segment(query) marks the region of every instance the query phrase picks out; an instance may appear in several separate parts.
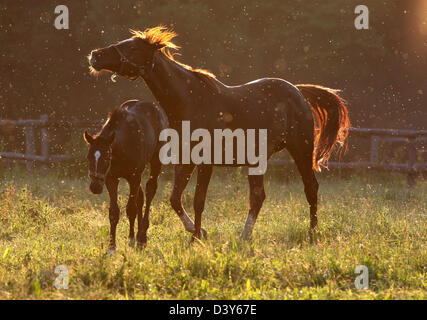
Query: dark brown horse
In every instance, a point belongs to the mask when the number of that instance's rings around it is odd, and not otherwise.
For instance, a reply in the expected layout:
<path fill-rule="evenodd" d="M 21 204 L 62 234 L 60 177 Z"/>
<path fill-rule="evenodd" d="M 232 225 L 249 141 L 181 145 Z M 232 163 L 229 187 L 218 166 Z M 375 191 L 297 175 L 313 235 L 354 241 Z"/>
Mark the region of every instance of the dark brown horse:
<path fill-rule="evenodd" d="M 163 110 L 153 103 L 146 103 L 135 100 L 129 100 L 112 112 L 100 132 L 94 138 L 86 130 L 83 137 L 89 146 L 87 158 L 89 165 L 89 176 L 91 180 L 90 189 L 94 194 L 102 193 L 104 182 L 107 188 L 110 199 L 109 217 L 110 223 L 110 243 L 109 254 L 116 249 L 116 229 L 120 213 L 117 201 L 119 179 L 123 178 L 128 181 L 130 189 L 129 197 L 126 210 L 130 225 L 129 238 L 129 245 L 133 246 L 135 241 L 134 236 L 134 225 L 136 217 L 138 217 L 138 224 L 137 243 L 139 248 L 147 243 L 147 232 L 149 225 L 149 218 L 150 206 L 157 189 L 157 179 L 160 173 L 161 165 L 158 155 L 161 144 L 158 140 L 159 133 L 168 126 L 167 118 Z M 146 184 L 146 203 L 144 216 L 141 215 L 144 202 L 144 193 L 140 185 L 142 173 L 149 162 L 150 164 L 150 176 Z"/>
<path fill-rule="evenodd" d="M 343 146 L 347 137 L 350 123 L 345 103 L 335 90 L 315 85 L 293 85 L 285 80 L 274 78 L 265 78 L 237 86 L 227 86 L 216 79 L 214 75 L 204 70 L 196 69 L 176 61 L 170 51 L 178 47 L 170 41 L 177 35 L 161 26 L 143 31 L 132 31 L 133 37 L 101 49 L 93 50 L 88 57 L 92 72 L 105 70 L 134 79 L 141 76 L 166 112 L 171 126 L 179 132 L 181 127 L 181 121 L 187 120 L 191 122 L 191 129 L 204 128 L 211 132 L 215 129 L 268 129 L 267 158 L 286 147 L 295 161 L 302 178 L 306 197 L 310 207 L 310 232 L 317 227 L 317 200 L 318 184 L 314 171 L 325 166 L 336 144 Z M 175 180 L 171 200 L 171 205 L 183 222 L 187 231 L 193 232 L 193 238 L 200 238 L 203 232 L 201 225 L 201 217 L 204 207 L 207 190 L 212 171 L 212 164 L 197 165 L 198 171 L 194 202 L 195 218 L 195 227 L 183 208 L 181 198 L 196 165 L 191 163 L 177 165 L 175 169 Z M 250 201 L 250 209 L 242 235 L 245 239 L 250 236 L 265 197 L 263 175 L 249 175 Z"/>

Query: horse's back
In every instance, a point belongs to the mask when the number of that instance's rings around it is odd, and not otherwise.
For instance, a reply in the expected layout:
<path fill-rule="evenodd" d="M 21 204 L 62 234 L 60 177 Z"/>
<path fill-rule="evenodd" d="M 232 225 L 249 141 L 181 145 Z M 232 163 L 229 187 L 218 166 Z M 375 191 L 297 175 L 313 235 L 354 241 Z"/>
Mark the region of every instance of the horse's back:
<path fill-rule="evenodd" d="M 303 96 L 296 86 L 285 80 L 277 78 L 263 78 L 237 86 L 230 86 L 225 90 L 222 101 L 224 106 L 222 112 L 229 112 L 236 121 L 235 126 L 246 128 L 271 128 L 273 123 L 280 133 L 285 132 L 289 123 L 288 119 L 293 118 L 297 114 L 301 117 L 303 115 L 311 116 L 311 110 L 305 101 Z"/>
<path fill-rule="evenodd" d="M 253 102 L 253 99 L 257 99 L 255 105 L 266 106 L 271 102 L 278 100 L 288 101 L 289 99 L 293 100 L 295 104 L 300 104 L 304 102 L 304 97 L 297 87 L 288 81 L 280 78 L 262 78 L 237 86 L 228 87 L 229 91 L 229 96 L 235 97 L 245 100 Z"/>
<path fill-rule="evenodd" d="M 239 86 L 228 87 L 225 98 L 227 111 L 231 113 L 236 122 L 230 125 L 237 128 L 259 128 L 268 130 L 268 144 L 269 154 L 282 149 L 289 137 L 292 131 L 295 131 L 295 126 L 299 123 L 304 127 L 312 127 L 311 121 L 312 115 L 310 107 L 305 100 L 303 95 L 295 85 L 283 79 L 277 78 L 264 78 L 246 83 Z"/>

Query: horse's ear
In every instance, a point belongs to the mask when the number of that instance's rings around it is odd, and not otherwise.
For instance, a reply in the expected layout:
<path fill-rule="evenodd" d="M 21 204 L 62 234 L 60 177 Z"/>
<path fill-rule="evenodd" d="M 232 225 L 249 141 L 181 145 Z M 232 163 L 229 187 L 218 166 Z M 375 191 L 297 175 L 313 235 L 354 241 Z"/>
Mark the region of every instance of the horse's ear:
<path fill-rule="evenodd" d="M 115 133 L 116 132 L 112 131 L 109 136 L 107 141 L 110 146 L 113 142 L 115 138 Z"/>
<path fill-rule="evenodd" d="M 84 139 L 85 140 L 87 144 L 91 144 L 93 141 L 94 139 L 86 130 L 83 135 Z"/>

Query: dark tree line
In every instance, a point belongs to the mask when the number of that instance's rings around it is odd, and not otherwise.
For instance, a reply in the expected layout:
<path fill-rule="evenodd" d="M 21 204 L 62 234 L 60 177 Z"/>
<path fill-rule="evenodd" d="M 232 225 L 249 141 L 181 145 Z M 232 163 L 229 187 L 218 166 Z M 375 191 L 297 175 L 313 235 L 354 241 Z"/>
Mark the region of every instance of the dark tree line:
<path fill-rule="evenodd" d="M 268 76 L 284 78 L 294 83 L 315 83 L 343 89 L 349 103 L 352 121 L 355 126 L 414 128 L 421 129 L 425 127 L 427 84 L 426 78 L 427 8 L 423 1 L 375 0 L 363 1 L 370 8 L 370 29 L 361 31 L 354 29 L 354 8 L 361 1 L 349 0 L 298 0 L 288 1 L 278 0 L 258 1 L 230 0 L 226 1 L 174 0 L 131 1 L 101 0 L 80 1 L 63 0 L 70 10 L 70 30 L 56 30 L 53 26 L 57 1 L 3 0 L 0 5 L 0 38 L 2 48 L 0 70 L 0 118 L 32 118 L 46 112 L 52 118 L 100 119 L 116 105 L 129 98 L 154 99 L 141 81 L 133 82 L 121 78 L 113 84 L 108 77 L 93 78 L 88 72 L 86 57 L 90 50 L 129 37 L 128 28 L 142 29 L 160 24 L 173 28 L 180 36 L 175 40 L 182 48 L 177 59 L 194 66 L 210 69 L 225 84 L 237 84 Z"/>

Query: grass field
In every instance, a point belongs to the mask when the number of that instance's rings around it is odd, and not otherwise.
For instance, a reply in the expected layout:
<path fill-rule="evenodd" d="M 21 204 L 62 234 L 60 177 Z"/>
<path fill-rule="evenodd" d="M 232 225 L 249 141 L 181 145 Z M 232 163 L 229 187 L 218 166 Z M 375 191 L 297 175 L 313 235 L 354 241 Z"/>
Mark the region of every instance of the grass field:
<path fill-rule="evenodd" d="M 416 187 L 408 190 L 404 176 L 398 174 L 362 173 L 343 179 L 332 173 L 320 175 L 319 231 L 316 244 L 310 244 L 308 238 L 309 214 L 300 177 L 292 175 L 286 182 L 282 171 L 272 170 L 266 179 L 267 197 L 254 230 L 252 241 L 244 242 L 238 239 L 248 211 L 248 188 L 246 178 L 242 170 L 215 169 L 209 190 L 203 224 L 208 232 L 208 240 L 201 244 L 189 245 L 190 235 L 185 232 L 179 219 L 169 205 L 172 177 L 169 173 L 162 176 L 152 210 L 148 247 L 141 253 L 127 246 L 128 223 L 124 208 L 127 198 L 127 184 L 121 182 L 121 216 L 118 229 L 118 251 L 112 255 L 105 255 L 109 236 L 108 197 L 105 191 L 100 197 L 89 194 L 87 177 L 71 178 L 54 169 L 44 176 L 17 168 L 9 170 L 0 170 L 0 299 L 272 299 L 426 299 L 427 247 L 427 182 L 419 179 Z M 57 276 L 54 271 L 57 265 L 67 265 L 70 274 L 69 289 L 55 289 L 54 281 Z M 356 276 L 354 270 L 357 265 L 366 265 L 369 269 L 369 289 L 357 290 L 354 284 Z M 191 217 L 194 185 L 194 178 L 185 192 L 184 203 Z"/>

